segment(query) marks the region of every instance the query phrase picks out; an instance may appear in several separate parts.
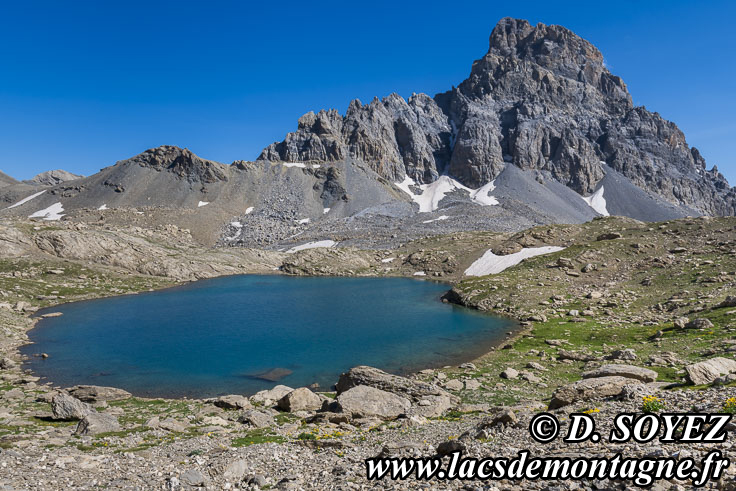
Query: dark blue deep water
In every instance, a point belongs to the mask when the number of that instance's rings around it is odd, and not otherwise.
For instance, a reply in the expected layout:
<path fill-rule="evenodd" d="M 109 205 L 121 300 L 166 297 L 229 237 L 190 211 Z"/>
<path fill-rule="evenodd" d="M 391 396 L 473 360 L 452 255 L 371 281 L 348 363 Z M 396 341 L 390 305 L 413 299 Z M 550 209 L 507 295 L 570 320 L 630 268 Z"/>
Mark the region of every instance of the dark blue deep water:
<path fill-rule="evenodd" d="M 317 383 L 326 390 L 336 382 L 340 372 L 364 363 L 396 374 L 457 363 L 476 358 L 504 338 L 511 325 L 508 321 L 443 303 L 439 300 L 447 285 L 410 279 L 390 278 L 326 278 L 246 275 L 206 280 L 162 291 L 67 304 L 51 309 L 62 312 L 64 316 L 42 320 L 29 334 L 33 343 L 22 348 L 25 355 L 47 353 L 49 358 L 32 357 L 26 365 L 39 375 L 58 385 L 92 384 L 120 387 L 142 397 L 205 397 L 233 393 L 250 394 L 278 383 L 296 387 Z"/>

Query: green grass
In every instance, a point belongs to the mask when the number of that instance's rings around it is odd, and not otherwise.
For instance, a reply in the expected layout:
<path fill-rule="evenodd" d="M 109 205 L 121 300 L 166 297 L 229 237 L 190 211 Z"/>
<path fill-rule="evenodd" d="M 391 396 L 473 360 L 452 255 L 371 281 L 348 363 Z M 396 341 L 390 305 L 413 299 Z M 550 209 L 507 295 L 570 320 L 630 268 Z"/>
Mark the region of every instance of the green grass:
<path fill-rule="evenodd" d="M 234 438 L 230 444 L 234 447 L 241 447 L 271 442 L 276 443 L 283 443 L 287 440 L 279 435 L 273 434 L 269 429 L 257 429 L 249 432 L 243 437 Z"/>

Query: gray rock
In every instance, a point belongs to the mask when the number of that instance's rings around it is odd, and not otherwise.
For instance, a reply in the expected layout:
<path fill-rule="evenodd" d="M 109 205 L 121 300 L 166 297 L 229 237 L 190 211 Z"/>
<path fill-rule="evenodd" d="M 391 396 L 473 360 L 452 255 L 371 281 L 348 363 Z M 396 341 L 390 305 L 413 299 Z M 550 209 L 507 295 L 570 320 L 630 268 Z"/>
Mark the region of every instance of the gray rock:
<path fill-rule="evenodd" d="M 249 401 L 245 396 L 239 395 L 226 395 L 217 398 L 213 403 L 215 406 L 226 409 L 247 409 L 252 407 Z"/>
<path fill-rule="evenodd" d="M 0 369 L 5 369 L 5 370 L 13 368 L 17 365 L 16 364 L 12 359 L 5 357 L 1 358 L 0 359 Z"/>
<path fill-rule="evenodd" d="M 730 295 L 717 305 L 717 308 L 722 308 L 729 307 L 727 308 L 736 307 L 736 296 Z"/>
<path fill-rule="evenodd" d="M 613 376 L 618 376 L 638 380 L 644 382 L 655 382 L 658 376 L 658 373 L 650 369 L 624 364 L 607 364 L 595 369 L 583 373 L 581 378 L 586 379 Z"/>
<path fill-rule="evenodd" d="M 239 459 L 227 465 L 223 472 L 223 476 L 227 481 L 234 482 L 239 482 L 244 476 L 248 469 L 248 465 L 246 461 L 242 459 Z"/>
<path fill-rule="evenodd" d="M 612 351 L 612 353 L 605 357 L 605 358 L 609 360 L 613 360 L 632 361 L 638 358 L 634 350 L 629 348 L 625 349 Z"/>
<path fill-rule="evenodd" d="M 394 419 L 407 412 L 411 406 L 411 402 L 407 399 L 398 395 L 368 386 L 358 386 L 350 388 L 346 391 L 339 394 L 336 399 L 337 405 L 340 411 L 356 417 L 378 418 L 386 420 Z"/>
<path fill-rule="evenodd" d="M 457 439 L 452 439 L 443 442 L 439 444 L 436 448 L 437 455 L 444 456 L 449 455 L 456 452 L 464 452 L 466 449 L 465 445 Z"/>
<path fill-rule="evenodd" d="M 205 486 L 207 480 L 205 476 L 198 470 L 194 469 L 190 469 L 180 474 L 180 479 L 182 482 L 191 486 L 200 487 Z"/>
<path fill-rule="evenodd" d="M 415 403 L 423 399 L 434 399 L 438 401 L 445 401 L 449 404 L 456 404 L 460 400 L 455 396 L 433 384 L 394 375 L 372 367 L 364 366 L 358 366 L 341 375 L 336 386 L 337 395 L 354 387 L 361 385 L 368 386 L 396 394 Z"/>
<path fill-rule="evenodd" d="M 697 318 L 685 324 L 685 329 L 712 329 L 714 326 L 712 322 L 708 319 L 704 318 Z"/>
<path fill-rule="evenodd" d="M 80 385 L 68 389 L 69 394 L 78 399 L 84 402 L 91 402 L 112 401 L 123 400 L 131 397 L 132 395 L 128 392 L 124 390 L 116 388 L 90 385 Z"/>
<path fill-rule="evenodd" d="M 549 408 L 554 409 L 562 407 L 571 404 L 575 402 L 620 395 L 627 384 L 631 384 L 632 379 L 619 376 L 610 376 L 608 377 L 585 379 L 566 385 L 560 387 L 553 393 Z"/>
<path fill-rule="evenodd" d="M 444 387 L 449 390 L 457 391 L 465 389 L 464 388 L 464 384 L 461 380 L 455 379 L 451 379 L 444 383 Z"/>
<path fill-rule="evenodd" d="M 261 428 L 270 426 L 274 424 L 273 418 L 270 414 L 260 411 L 254 409 L 252 410 L 247 410 L 242 413 L 238 419 L 239 422 L 250 425 L 256 428 Z"/>
<path fill-rule="evenodd" d="M 517 379 L 519 375 L 519 372 L 513 368 L 509 367 L 507 368 L 501 372 L 500 377 L 506 379 L 511 379 L 509 380 Z"/>
<path fill-rule="evenodd" d="M 714 358 L 689 365 L 685 368 L 689 379 L 693 384 L 698 385 L 709 384 L 713 382 L 720 376 L 736 372 L 736 360 L 720 357 Z"/>
<path fill-rule="evenodd" d="M 273 406 L 276 402 L 287 394 L 294 390 L 293 388 L 282 385 L 277 385 L 271 389 L 260 391 L 251 397 L 250 400 L 253 404 L 261 404 L 267 406 Z"/>
<path fill-rule="evenodd" d="M 88 414 L 95 412 L 94 408 L 90 405 L 79 400 L 65 393 L 58 393 L 53 398 L 51 404 L 52 413 L 54 419 L 63 420 L 81 420 Z"/>
<path fill-rule="evenodd" d="M 686 327 L 686 326 L 690 321 L 691 320 L 687 317 L 680 317 L 676 319 L 673 322 L 674 327 L 681 329 L 687 328 Z"/>
<path fill-rule="evenodd" d="M 278 407 L 283 410 L 288 412 L 307 411 L 314 411 L 320 409 L 322 406 L 322 401 L 319 396 L 310 390 L 304 387 L 293 390 L 278 400 Z"/>
<path fill-rule="evenodd" d="M 95 411 L 85 415 L 78 424 L 76 428 L 75 433 L 79 435 L 96 435 L 102 433 L 121 431 L 121 427 L 116 417 L 112 415 L 104 413 L 100 413 Z"/>

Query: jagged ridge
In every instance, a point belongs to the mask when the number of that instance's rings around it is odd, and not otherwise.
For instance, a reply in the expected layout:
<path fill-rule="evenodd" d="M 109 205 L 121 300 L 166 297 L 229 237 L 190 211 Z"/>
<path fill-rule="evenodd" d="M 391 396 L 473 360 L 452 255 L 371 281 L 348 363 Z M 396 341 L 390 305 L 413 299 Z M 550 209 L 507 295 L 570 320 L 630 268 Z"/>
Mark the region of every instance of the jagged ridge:
<path fill-rule="evenodd" d="M 526 170 L 536 170 L 583 194 L 592 193 L 605 174 L 605 163 L 638 186 L 674 204 L 688 206 L 710 215 L 732 215 L 736 208 L 736 194 L 715 166 L 709 172 L 698 150 L 689 147 L 679 127 L 642 107 L 634 107 L 625 83 L 606 69 L 602 54 L 593 45 L 562 26 L 530 25 L 526 20 L 503 18 L 492 31 L 488 54 L 474 62 L 470 76 L 456 88 L 431 98 L 424 94 L 413 95 L 407 102 L 395 93 L 365 105 L 352 100 L 344 117 L 334 110 L 307 113 L 299 119 L 298 130 L 264 149 L 259 159 L 290 161 L 339 161 L 348 158 L 364 161 L 382 176 L 397 183 L 407 176 L 420 183 L 430 183 L 446 172 L 474 189 L 494 179 L 508 163 Z"/>

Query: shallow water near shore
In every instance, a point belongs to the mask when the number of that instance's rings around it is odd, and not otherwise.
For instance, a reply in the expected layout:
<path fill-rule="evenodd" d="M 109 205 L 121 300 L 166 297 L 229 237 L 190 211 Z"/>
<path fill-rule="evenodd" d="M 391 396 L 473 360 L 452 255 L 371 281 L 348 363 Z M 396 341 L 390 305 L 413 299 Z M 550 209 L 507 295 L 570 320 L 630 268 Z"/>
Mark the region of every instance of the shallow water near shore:
<path fill-rule="evenodd" d="M 296 387 L 317 383 L 326 391 L 337 381 L 339 374 L 356 365 L 371 365 L 396 374 L 460 363 L 478 357 L 505 338 L 505 333 L 515 326 L 510 321 L 441 302 L 440 297 L 449 287 L 445 284 L 402 278 L 335 278 L 242 275 L 206 280 L 167 290 L 66 304 L 50 309 L 64 315 L 41 320 L 28 334 L 32 342 L 20 350 L 30 357 L 25 366 L 41 377 L 61 386 L 88 384 L 121 387 L 136 395 L 150 397 L 208 397 L 231 393 L 248 394 L 280 384 Z M 48 359 L 32 355 L 47 352 Z"/>

